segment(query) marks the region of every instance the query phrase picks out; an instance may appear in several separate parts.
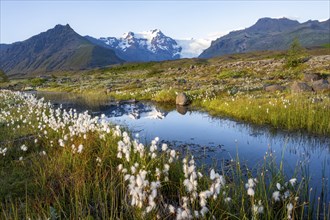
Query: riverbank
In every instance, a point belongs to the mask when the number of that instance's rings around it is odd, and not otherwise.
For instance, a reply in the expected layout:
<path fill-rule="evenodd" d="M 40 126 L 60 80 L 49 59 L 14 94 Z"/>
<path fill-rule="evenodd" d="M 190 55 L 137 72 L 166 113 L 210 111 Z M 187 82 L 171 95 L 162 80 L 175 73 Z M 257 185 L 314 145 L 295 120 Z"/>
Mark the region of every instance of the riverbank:
<path fill-rule="evenodd" d="M 286 176 L 283 171 L 285 167 L 275 163 L 275 159 L 271 151 L 266 153 L 262 165 L 254 170 L 251 170 L 239 161 L 239 155 L 228 164 L 224 164 L 221 170 L 215 170 L 210 167 L 206 173 L 196 166 L 194 158 L 188 155 L 181 155 L 164 144 L 160 144 L 157 137 L 147 146 L 140 143 L 118 127 L 112 126 L 105 121 L 104 117 L 94 118 L 86 113 L 77 113 L 73 110 L 54 109 L 50 105 L 27 94 L 0 91 L 0 106 L 2 110 L 0 114 L 1 169 L 0 178 L 1 218 L 6 219 L 36 218 L 103 219 L 154 219 L 158 217 L 164 219 L 185 219 L 194 218 L 205 219 L 216 218 L 261 219 L 296 218 L 300 219 L 313 218 L 329 218 L 329 204 L 323 204 L 326 198 L 314 194 L 308 185 L 308 172 L 301 172 L 302 168 L 297 165 L 294 176 Z M 321 180 L 323 191 L 328 189 L 326 178 Z"/>
<path fill-rule="evenodd" d="M 185 59 L 172 61 L 126 64 L 109 68 L 87 71 L 50 73 L 39 80 L 35 79 L 13 80 L 2 87 L 9 88 L 35 88 L 41 91 L 47 91 L 68 92 L 82 95 L 91 102 L 104 99 L 123 100 L 133 99 L 138 100 L 150 100 L 160 102 L 175 103 L 176 94 L 183 91 L 190 97 L 193 106 L 219 116 L 231 117 L 237 120 L 258 124 L 267 124 L 276 128 L 297 131 L 306 131 L 312 134 L 330 136 L 330 60 L 329 49 L 308 50 L 308 59 L 294 67 L 287 66 L 285 58 L 286 54 L 282 52 L 263 52 L 233 55 L 206 60 L 200 59 Z"/>

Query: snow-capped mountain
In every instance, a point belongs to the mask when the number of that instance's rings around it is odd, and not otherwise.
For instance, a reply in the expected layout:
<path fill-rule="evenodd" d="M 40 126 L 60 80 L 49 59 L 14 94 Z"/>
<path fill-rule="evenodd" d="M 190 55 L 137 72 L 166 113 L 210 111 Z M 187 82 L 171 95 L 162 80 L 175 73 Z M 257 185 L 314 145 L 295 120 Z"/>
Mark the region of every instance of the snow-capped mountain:
<path fill-rule="evenodd" d="M 115 50 L 116 54 L 121 58 L 127 61 L 155 61 L 168 60 L 179 59 L 182 48 L 177 43 L 175 40 L 165 35 L 158 29 L 154 29 L 154 30 L 137 33 L 129 32 L 118 38 L 114 37 L 104 37 L 97 39 L 87 36 L 85 37 L 90 41 L 95 44 Z"/>

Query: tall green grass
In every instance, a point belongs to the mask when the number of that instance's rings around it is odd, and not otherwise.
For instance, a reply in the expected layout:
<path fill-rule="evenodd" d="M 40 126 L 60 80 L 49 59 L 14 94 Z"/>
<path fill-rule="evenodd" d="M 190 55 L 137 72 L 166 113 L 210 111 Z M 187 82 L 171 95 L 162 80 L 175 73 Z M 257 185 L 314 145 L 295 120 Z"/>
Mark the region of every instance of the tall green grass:
<path fill-rule="evenodd" d="M 313 133 L 324 135 L 330 135 L 330 98 L 326 95 L 317 95 L 319 96 L 304 94 L 287 95 L 283 94 L 281 95 L 248 95 L 226 96 L 218 97 L 214 99 L 202 101 L 197 103 L 213 114 L 229 116 L 241 120 L 251 122 L 257 124 L 269 124 L 276 128 L 282 128 L 282 129 L 307 131 Z"/>
<path fill-rule="evenodd" d="M 119 141 L 124 141 L 126 147 L 135 146 L 134 141 L 119 135 L 113 135 L 119 130 L 113 129 L 106 133 L 92 129 L 84 133 L 74 135 L 65 142 L 65 146 L 60 146 L 60 138 L 69 131 L 70 123 L 60 129 L 55 129 L 47 125 L 54 114 L 58 120 L 66 117 L 46 106 L 41 108 L 28 106 L 23 99 L 5 98 L 1 97 L 0 106 L 2 110 L 0 117 L 0 149 L 7 148 L 6 154 L 0 153 L 0 219 L 7 219 L 154 219 L 158 218 L 167 219 L 176 218 L 178 214 L 169 212 L 166 203 L 178 208 L 184 208 L 184 198 L 194 198 L 193 193 L 188 192 L 184 182 L 187 178 L 184 163 L 191 168 L 190 174 L 199 172 L 196 178 L 197 194 L 207 190 L 213 184 L 211 167 L 201 169 L 196 167 L 190 155 L 180 155 L 173 163 L 169 163 L 169 158 L 177 158 L 177 153 L 172 157 L 167 156 L 169 151 L 158 149 L 154 158 L 151 154 L 151 147 L 146 146 L 145 156 L 141 156 L 140 152 L 132 149 L 128 159 L 118 157 L 118 151 Z M 286 176 L 284 172 L 283 163 L 277 165 L 271 151 L 266 154 L 262 165 L 252 170 L 241 163 L 238 156 L 228 164 L 223 164 L 218 172 L 225 180 L 218 195 L 207 199 L 207 212 L 203 218 L 199 213 L 200 219 L 208 219 L 212 218 L 221 219 L 286 219 L 289 215 L 293 219 L 312 219 L 318 217 L 329 220 L 329 210 L 326 198 L 321 196 L 319 200 L 315 194 L 310 190 L 308 169 L 302 165 L 297 165 L 294 176 Z M 145 206 L 139 207 L 131 205 L 131 197 L 125 173 L 133 173 L 132 166 L 139 170 L 144 168 L 148 172 L 147 176 L 149 181 L 160 181 L 161 185 L 157 193 L 155 208 L 151 212 L 145 213 Z M 187 203 L 186 210 L 200 210 L 200 197 Z M 167 163 L 170 164 L 167 174 L 157 174 Z M 83 143 L 83 150 L 79 153 L 73 149 L 72 145 L 78 146 Z M 274 194 L 278 190 L 282 198 L 278 201 L 274 201 Z M 297 183 L 291 184 L 289 180 L 297 177 Z M 40 110 L 47 114 L 40 119 Z M 327 183 L 323 182 L 322 188 L 327 189 Z M 26 151 L 22 150 L 22 144 L 28 147 Z M 118 169 L 119 165 L 128 170 Z M 151 146 L 158 145 L 156 140 Z M 142 203 L 148 205 L 148 199 Z M 253 194 L 248 194 L 251 187 Z M 292 205 L 292 210 L 286 207 Z M 82 124 L 89 124 L 82 120 Z M 186 162 L 181 160 L 186 158 Z"/>

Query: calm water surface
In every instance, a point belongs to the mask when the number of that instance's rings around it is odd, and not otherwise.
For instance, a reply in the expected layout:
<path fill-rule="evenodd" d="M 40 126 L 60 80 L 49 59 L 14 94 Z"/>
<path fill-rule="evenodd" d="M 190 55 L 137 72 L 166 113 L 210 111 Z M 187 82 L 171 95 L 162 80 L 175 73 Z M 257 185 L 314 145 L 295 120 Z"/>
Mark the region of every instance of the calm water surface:
<path fill-rule="evenodd" d="M 305 164 L 309 166 L 309 170 L 311 177 L 311 187 L 321 189 L 322 170 L 325 175 L 327 182 L 330 175 L 330 137 L 318 137 L 305 134 L 295 133 L 283 131 L 274 131 L 268 127 L 255 126 L 245 123 L 241 123 L 227 118 L 213 117 L 206 113 L 182 108 L 160 106 L 149 102 L 127 103 L 116 103 L 107 101 L 103 101 L 92 105 L 81 97 L 72 96 L 68 94 L 56 93 L 38 93 L 37 96 L 42 97 L 56 104 L 62 104 L 64 108 L 75 108 L 82 112 L 86 110 L 95 115 L 105 114 L 110 122 L 121 125 L 127 128 L 143 143 L 148 143 L 157 136 L 161 141 L 166 143 L 184 153 L 191 153 L 198 159 L 199 163 L 214 164 L 220 165 L 223 161 L 228 161 L 236 158 L 237 152 L 241 161 L 246 164 L 251 169 L 256 168 L 258 164 L 262 164 L 266 152 L 272 152 L 279 163 L 283 155 L 283 160 L 285 165 L 284 169 L 290 179 L 297 164 Z M 327 188 L 328 202 L 330 198 L 330 188 Z"/>

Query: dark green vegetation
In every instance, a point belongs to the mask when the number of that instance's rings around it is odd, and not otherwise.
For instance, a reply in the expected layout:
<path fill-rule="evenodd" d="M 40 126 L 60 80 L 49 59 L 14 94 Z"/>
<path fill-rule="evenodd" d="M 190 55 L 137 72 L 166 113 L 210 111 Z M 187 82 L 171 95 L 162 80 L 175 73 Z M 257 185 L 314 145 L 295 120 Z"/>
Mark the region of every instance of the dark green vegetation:
<path fill-rule="evenodd" d="M 79 35 L 68 25 L 64 26 L 58 25 L 54 28 L 21 42 L 17 42 L 9 45 L 0 44 L 0 55 L 1 59 L 0 68 L 4 70 L 8 76 L 23 77 L 27 75 L 39 75 L 56 70 L 79 70 L 109 65 L 124 62 L 119 58 L 118 58 L 112 50 L 97 46 L 91 43 L 83 37 Z"/>
<path fill-rule="evenodd" d="M 267 152 L 260 166 L 252 170 L 240 163 L 238 155 L 228 164 L 224 164 L 219 172 L 210 168 L 203 171 L 197 167 L 193 159 L 160 145 L 156 138 L 151 145 L 142 147 L 124 132 L 104 122 L 99 122 L 86 114 L 75 114 L 57 109 L 52 109 L 48 105 L 29 96 L 0 90 L 0 159 L 0 219 L 157 219 L 189 219 L 259 219 L 329 219 L 329 208 L 323 195 L 318 198 L 308 184 L 309 176 L 304 163 L 295 168 L 294 176 L 285 176 L 282 164 L 278 166 L 271 152 Z M 327 191 L 327 182 L 322 179 L 322 190 Z M 152 148 L 158 145 L 158 151 Z"/>
<path fill-rule="evenodd" d="M 4 73 L 4 71 L 0 69 L 0 83 L 8 82 L 9 80 L 8 76 Z"/>
<path fill-rule="evenodd" d="M 308 21 L 304 23 L 299 23 L 298 21 L 290 20 L 285 18 L 279 19 L 263 18 L 258 20 L 256 24 L 243 30 L 235 31 L 231 32 L 227 35 L 223 36 L 212 42 L 211 46 L 200 55 L 200 58 L 208 58 L 226 54 L 233 54 L 253 51 L 270 50 L 283 50 L 288 49 L 294 39 L 298 38 L 303 47 L 309 47 L 322 45 L 330 42 L 330 20 L 322 22 L 314 21 Z"/>
<path fill-rule="evenodd" d="M 296 38 L 295 38 L 289 49 L 287 53 L 286 59 L 286 63 L 288 67 L 296 67 L 303 62 L 308 59 L 306 51 L 300 44 L 298 39 Z"/>

